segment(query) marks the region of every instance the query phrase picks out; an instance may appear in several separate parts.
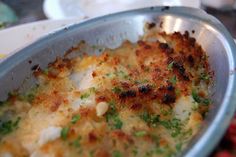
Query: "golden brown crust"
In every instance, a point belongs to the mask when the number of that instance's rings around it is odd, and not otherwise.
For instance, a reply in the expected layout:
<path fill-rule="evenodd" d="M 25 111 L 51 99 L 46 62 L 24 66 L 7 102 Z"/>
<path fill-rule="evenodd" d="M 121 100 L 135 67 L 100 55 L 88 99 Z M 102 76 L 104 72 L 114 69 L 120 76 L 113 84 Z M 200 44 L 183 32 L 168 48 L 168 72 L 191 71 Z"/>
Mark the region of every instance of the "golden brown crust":
<path fill-rule="evenodd" d="M 39 86 L 33 96 L 32 100 L 24 100 L 22 96 L 12 95 L 8 100 L 11 104 L 30 103 L 28 111 L 21 111 L 15 115 L 22 117 L 19 127 L 12 133 L 3 138 L 11 142 L 15 140 L 20 143 L 20 149 L 25 149 L 21 156 L 28 156 L 33 153 L 49 154 L 53 154 L 57 156 L 110 157 L 135 156 L 163 156 L 174 155 L 180 151 L 197 131 L 210 104 L 207 88 L 211 79 L 206 54 L 196 42 L 194 38 L 190 37 L 188 31 L 183 34 L 176 32 L 172 34 L 161 33 L 151 34 L 151 37 L 156 37 L 157 41 L 147 41 L 148 36 L 141 39 L 135 44 L 125 41 L 122 46 L 114 50 L 106 49 L 98 56 L 92 56 L 86 55 L 70 59 L 65 58 L 78 48 L 73 48 L 69 50 L 64 59 L 58 58 L 44 70 L 37 66 L 33 68 L 35 76 L 39 79 Z M 157 26 L 152 23 L 148 25 L 148 29 L 153 29 Z M 6 144 L 0 145 L 0 152 L 3 151 Z M 16 150 L 12 148 L 8 151 L 13 153 Z M 43 135 L 44 130 L 50 137 Z M 99 103 L 102 104 L 100 108 L 97 107 Z M 14 140 L 13 135 L 19 137 Z M 6 111 L 12 108 L 6 107 Z M 85 42 L 79 45 L 84 46 Z M 97 114 L 100 110 L 102 114 Z M 51 132 L 56 133 L 51 136 Z"/>

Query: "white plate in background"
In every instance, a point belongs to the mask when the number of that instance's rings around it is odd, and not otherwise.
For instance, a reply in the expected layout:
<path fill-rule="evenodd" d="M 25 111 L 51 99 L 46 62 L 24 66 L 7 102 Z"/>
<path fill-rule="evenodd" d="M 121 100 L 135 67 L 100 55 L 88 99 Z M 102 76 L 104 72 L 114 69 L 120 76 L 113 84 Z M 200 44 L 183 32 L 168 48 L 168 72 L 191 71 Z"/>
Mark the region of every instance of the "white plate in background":
<path fill-rule="evenodd" d="M 108 14 L 122 11 L 134 9 L 145 7 L 156 6 L 186 6 L 191 7 L 200 8 L 200 0 L 44 0 L 43 9 L 44 12 L 46 16 L 50 19 L 64 19 L 70 17 L 84 18 L 89 17 L 87 18 L 92 18 Z"/>
<path fill-rule="evenodd" d="M 40 21 L 22 25 L 17 26 L 0 31 L 0 58 L 5 56 L 10 53 L 14 52 L 27 45 L 33 42 L 39 38 L 47 34 L 56 30 L 72 24 L 77 23 L 81 21 L 81 19 L 68 19 L 66 20 L 48 20 Z"/>

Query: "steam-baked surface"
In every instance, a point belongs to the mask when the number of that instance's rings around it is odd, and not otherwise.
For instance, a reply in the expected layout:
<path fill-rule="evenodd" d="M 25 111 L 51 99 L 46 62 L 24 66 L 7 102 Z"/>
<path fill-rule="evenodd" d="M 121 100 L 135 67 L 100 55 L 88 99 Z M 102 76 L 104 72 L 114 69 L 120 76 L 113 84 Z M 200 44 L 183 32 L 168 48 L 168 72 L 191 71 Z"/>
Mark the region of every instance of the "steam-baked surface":
<path fill-rule="evenodd" d="M 9 99 L 1 104 L 0 136 L 1 138 L 0 151 L 1 156 L 30 156 L 34 157 L 43 156 L 54 156 L 58 157 L 65 156 L 71 157 L 75 156 L 88 157 L 129 157 L 174 156 L 182 150 L 199 129 L 211 103 L 208 97 L 208 86 L 211 80 L 206 55 L 202 49 L 188 33 L 182 34 L 176 32 L 172 34 L 156 33 L 146 37 L 134 44 L 125 41 L 118 49 L 106 49 L 98 56 L 86 55 L 72 59 L 63 59 L 59 58 L 45 70 L 36 69 L 35 74 L 39 81 L 38 86 L 23 95 L 11 93 Z M 80 48 L 87 44 L 81 43 Z"/>

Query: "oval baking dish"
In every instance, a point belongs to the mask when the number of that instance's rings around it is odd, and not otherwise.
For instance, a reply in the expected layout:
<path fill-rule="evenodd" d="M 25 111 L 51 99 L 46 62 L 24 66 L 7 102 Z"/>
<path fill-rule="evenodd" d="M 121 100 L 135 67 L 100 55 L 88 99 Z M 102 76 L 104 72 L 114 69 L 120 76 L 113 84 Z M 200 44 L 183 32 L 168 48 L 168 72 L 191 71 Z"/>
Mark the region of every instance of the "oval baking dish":
<path fill-rule="evenodd" d="M 12 55 L 0 63 L 0 96 L 1 100 L 5 100 L 9 92 L 18 89 L 21 93 L 33 86 L 35 82 L 32 69 L 39 67 L 43 69 L 50 63 L 54 61 L 57 57 L 62 56 L 70 49 L 74 46 L 83 41 L 91 45 L 97 45 L 109 48 L 115 48 L 121 45 L 123 41 L 128 40 L 132 42 L 137 42 L 140 36 L 145 34 L 144 28 L 146 23 L 154 23 L 159 27 L 160 31 L 164 31 L 168 33 L 188 31 L 202 47 L 209 57 L 210 68 L 214 73 L 214 78 L 213 85 L 211 89 L 211 99 L 213 104 L 198 134 L 192 139 L 187 148 L 182 152 L 181 156 L 197 157 L 200 156 L 207 156 L 218 142 L 226 129 L 235 110 L 236 89 L 235 78 L 235 57 L 236 46 L 231 36 L 222 24 L 215 18 L 207 14 L 203 11 L 197 9 L 182 7 L 152 7 L 150 8 L 140 9 L 132 11 L 123 12 L 94 19 L 70 26 L 49 35 L 22 49 L 18 52 Z M 98 53 L 100 51 L 91 51 L 91 54 Z"/>

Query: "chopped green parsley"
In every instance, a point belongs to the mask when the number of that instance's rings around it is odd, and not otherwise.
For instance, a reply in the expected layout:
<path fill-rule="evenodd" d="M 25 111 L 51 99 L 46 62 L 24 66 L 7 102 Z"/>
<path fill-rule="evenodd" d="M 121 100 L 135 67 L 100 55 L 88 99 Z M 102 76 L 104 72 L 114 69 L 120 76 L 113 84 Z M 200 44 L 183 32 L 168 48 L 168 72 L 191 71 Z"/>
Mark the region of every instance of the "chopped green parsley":
<path fill-rule="evenodd" d="M 62 127 L 61 134 L 61 138 L 64 140 L 66 140 L 67 137 L 70 129 L 69 127 L 64 127 L 63 129 Z"/>
<path fill-rule="evenodd" d="M 1 135 L 5 135 L 10 133 L 19 127 L 18 126 L 18 125 L 21 119 L 20 117 L 16 117 L 18 118 L 14 121 L 10 120 L 4 122 L 0 121 L 0 133 Z"/>
<path fill-rule="evenodd" d="M 114 124 L 114 128 L 117 129 L 121 129 L 123 125 L 123 123 L 117 115 L 113 120 Z"/>
<path fill-rule="evenodd" d="M 112 157 L 122 157 L 122 155 L 120 151 L 116 150 L 114 152 L 113 150 Z"/>
<path fill-rule="evenodd" d="M 79 121 L 80 119 L 81 118 L 79 114 L 78 115 L 74 115 L 71 120 L 72 125 L 73 124 L 77 123 L 78 119 Z"/>
<path fill-rule="evenodd" d="M 171 131 L 171 136 L 174 138 L 181 134 L 182 127 L 183 125 L 179 119 L 174 118 L 170 120 L 160 121 L 160 124 L 170 131 Z"/>
<path fill-rule="evenodd" d="M 156 127 L 158 122 L 159 122 L 159 115 L 152 115 L 147 112 L 143 112 L 140 116 L 140 118 L 153 127 Z"/>
<path fill-rule="evenodd" d="M 172 62 L 168 64 L 167 68 L 168 70 L 172 70 L 173 68 L 174 61 L 172 61 Z"/>
<path fill-rule="evenodd" d="M 204 98 L 199 96 L 196 90 L 192 90 L 192 96 L 195 102 L 196 101 L 197 103 L 206 104 L 204 105 L 209 105 L 211 102 L 208 98 Z"/>
<path fill-rule="evenodd" d="M 175 147 L 178 152 L 181 151 L 182 147 L 182 143 L 178 143 L 178 145 L 177 143 Z"/>
<path fill-rule="evenodd" d="M 115 101 L 114 103 L 113 101 L 109 103 L 109 107 L 110 105 L 108 112 L 106 114 L 106 120 L 113 130 L 114 129 L 121 129 L 123 125 L 123 123 L 119 117 L 119 116 L 116 109 L 115 105 Z"/>
<path fill-rule="evenodd" d="M 134 136 L 138 137 L 142 137 L 148 134 L 147 133 L 147 132 L 143 130 L 141 131 L 136 131 L 134 134 Z"/>
<path fill-rule="evenodd" d="M 113 87 L 112 89 L 112 93 L 113 92 L 117 94 L 121 93 L 122 92 L 121 88 L 117 87 Z"/>
<path fill-rule="evenodd" d="M 78 148 L 81 146 L 80 142 L 82 138 L 83 137 L 79 136 L 73 141 L 72 145 Z"/>
<path fill-rule="evenodd" d="M 80 96 L 80 97 L 82 100 L 87 98 L 91 95 L 89 93 L 85 93 Z"/>
<path fill-rule="evenodd" d="M 173 77 L 171 77 L 169 81 L 174 85 L 177 83 L 177 78 L 175 74 Z"/>
<path fill-rule="evenodd" d="M 210 77 L 207 73 L 201 73 L 200 75 L 200 79 L 203 80 L 207 81 L 211 78 Z"/>
<path fill-rule="evenodd" d="M 132 152 L 133 156 L 137 156 L 138 152 L 137 148 L 133 149 Z"/>

